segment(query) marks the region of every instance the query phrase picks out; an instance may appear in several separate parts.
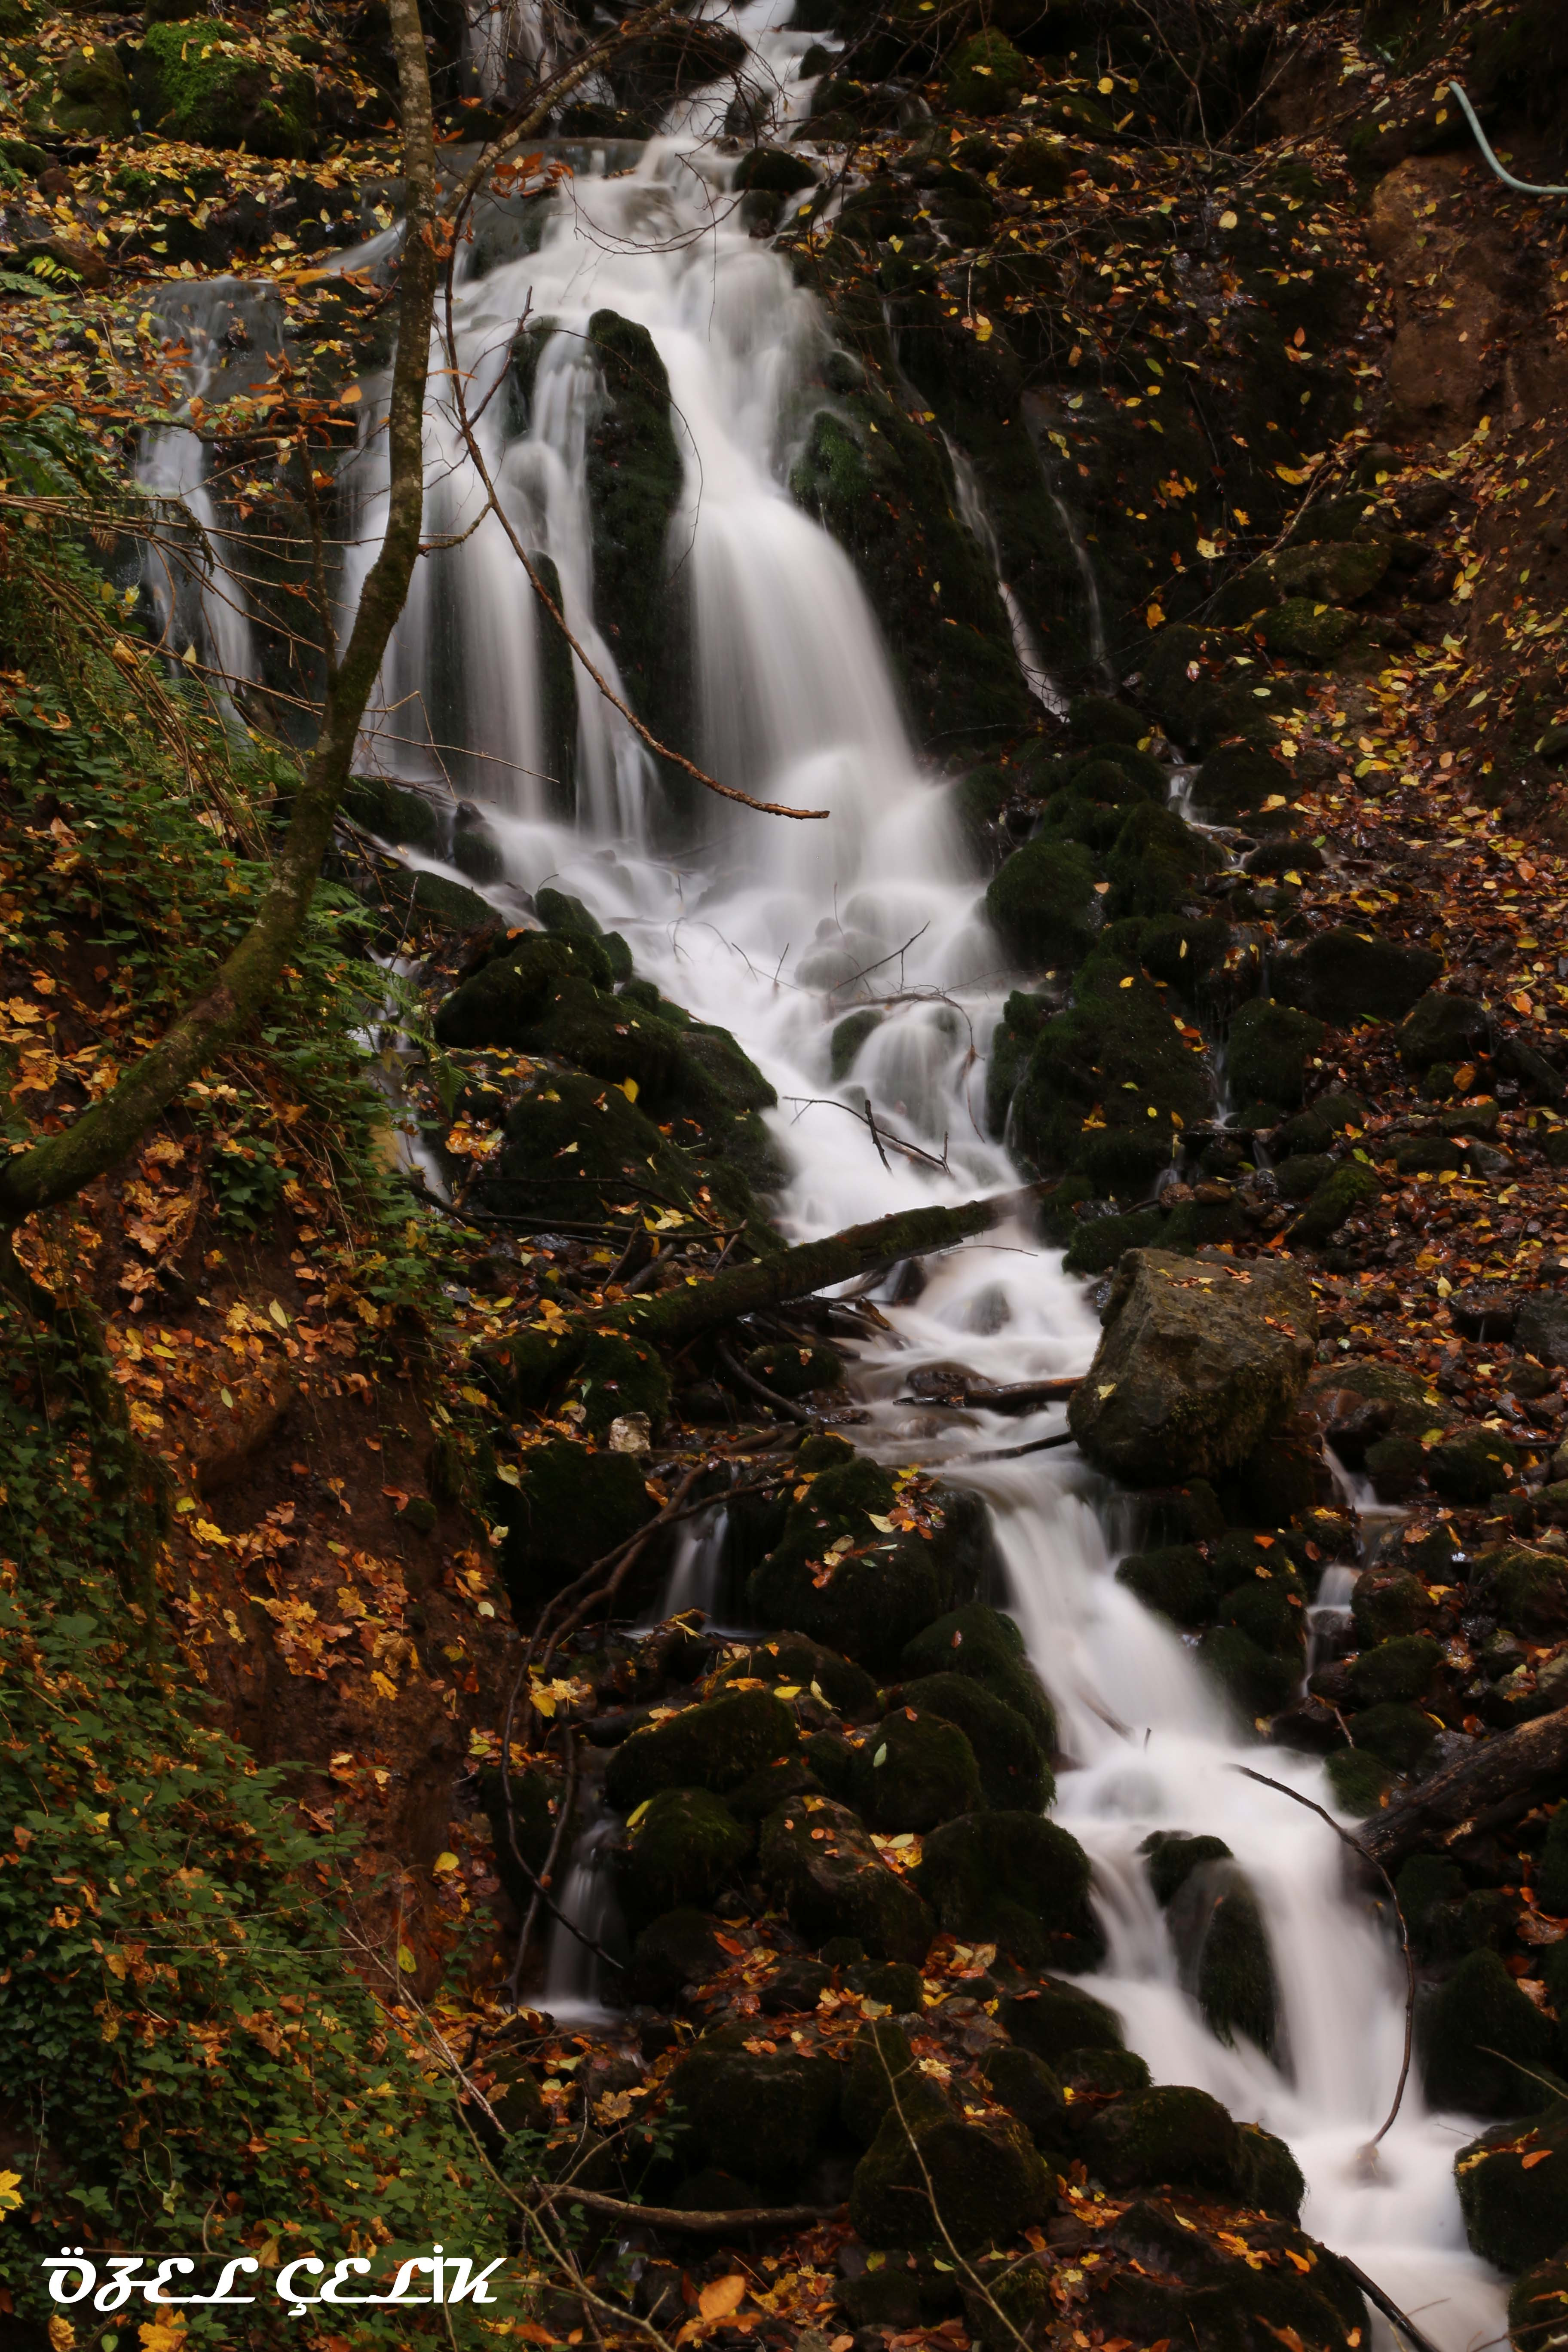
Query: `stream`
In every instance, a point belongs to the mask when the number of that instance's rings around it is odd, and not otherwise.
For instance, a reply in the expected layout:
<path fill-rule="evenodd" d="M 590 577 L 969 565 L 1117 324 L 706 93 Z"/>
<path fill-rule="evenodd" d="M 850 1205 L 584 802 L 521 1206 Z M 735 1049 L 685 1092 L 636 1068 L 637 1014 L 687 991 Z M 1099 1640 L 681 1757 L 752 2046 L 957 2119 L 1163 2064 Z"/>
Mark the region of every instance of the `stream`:
<path fill-rule="evenodd" d="M 762 797 L 832 811 L 829 823 L 789 823 L 710 801 L 698 847 L 670 852 L 651 761 L 630 730 L 580 675 L 575 824 L 552 814 L 539 612 L 496 518 L 419 571 L 387 662 L 361 764 L 480 802 L 505 856 L 505 877 L 487 893 L 503 909 L 547 882 L 581 898 L 668 997 L 733 1033 L 779 1091 L 773 1124 L 791 1170 L 779 1219 L 802 1238 L 927 1202 L 960 1202 L 1019 1181 L 1005 1149 L 983 1130 L 984 1058 L 1012 975 L 983 917 L 984 887 L 910 742 L 885 647 L 850 559 L 788 496 L 788 469 L 822 398 L 801 388 L 831 343 L 825 317 L 770 245 L 745 233 L 726 186 L 734 163 L 709 136 L 724 109 L 686 100 L 664 135 L 641 146 L 581 149 L 531 251 L 521 210 L 486 213 L 481 275 L 468 262 L 455 305 L 458 353 L 476 412 L 506 363 L 520 318 L 548 321 L 527 427 L 509 439 L 505 400 L 491 401 L 477 428 L 523 544 L 553 558 L 571 628 L 610 677 L 616 657 L 595 625 L 585 450 L 597 383 L 586 327 L 604 306 L 647 327 L 668 369 L 687 483 L 672 536 L 689 608 L 696 757 L 713 773 Z M 931 1264 L 918 1298 L 887 1309 L 895 1339 L 862 1350 L 852 1376 L 870 1419 L 858 1439 L 889 1462 L 922 1462 L 984 1494 L 993 1512 L 1014 1611 L 1060 1720 L 1059 1819 L 1089 1851 L 1110 1955 L 1093 1990 L 1116 2008 L 1157 2082 L 1196 2084 L 1288 2140 L 1310 2185 L 1302 2226 L 1363 2264 L 1444 2352 L 1466 2352 L 1504 2334 L 1500 2284 L 1466 2249 L 1451 2164 L 1472 2123 L 1426 2112 L 1413 2077 L 1394 2131 L 1365 2158 L 1398 2080 L 1405 2028 L 1405 1971 L 1386 1929 L 1345 1885 L 1342 1848 L 1322 1821 L 1237 1772 L 1247 1762 L 1331 1806 L 1321 1764 L 1256 1742 L 1182 1639 L 1113 1580 L 1116 1559 L 1137 1541 L 1139 1509 L 1066 1450 L 981 1465 L 969 1457 L 1061 1428 L 1060 1406 L 1016 1419 L 902 1402 L 912 1369 L 958 1360 L 988 1383 L 1082 1371 L 1100 1328 L 1082 1286 L 1020 1228 L 1000 1228 Z M 1221 1835 L 1258 1894 L 1272 1944 L 1281 2002 L 1280 2063 L 1214 2039 L 1188 1990 L 1137 1850 L 1154 1827 Z M 426 535 L 462 534 L 481 515 L 482 494 L 433 372 Z M 798 63 L 812 37 L 788 29 L 789 0 L 756 0 L 733 14 L 779 109 L 799 109 Z M 720 1537 L 683 1547 L 670 1605 L 700 1604 L 718 1590 Z M 369 432 L 357 467 L 359 573 L 374 550 L 384 500 Z M 831 1034 L 849 1010 L 879 1012 L 845 1078 L 831 1077 Z M 590 1990 L 558 1942 L 543 1999 L 558 2011 Z M 928 1156 L 879 1155 L 853 1106 L 869 1098 L 887 1131 Z M 168 488 L 203 496 L 177 448 L 147 458 Z M 592 1909 L 603 1885 L 580 1844 L 566 1899 Z M 1350 1580 L 1338 1570 L 1322 1606 L 1343 1610 Z"/>

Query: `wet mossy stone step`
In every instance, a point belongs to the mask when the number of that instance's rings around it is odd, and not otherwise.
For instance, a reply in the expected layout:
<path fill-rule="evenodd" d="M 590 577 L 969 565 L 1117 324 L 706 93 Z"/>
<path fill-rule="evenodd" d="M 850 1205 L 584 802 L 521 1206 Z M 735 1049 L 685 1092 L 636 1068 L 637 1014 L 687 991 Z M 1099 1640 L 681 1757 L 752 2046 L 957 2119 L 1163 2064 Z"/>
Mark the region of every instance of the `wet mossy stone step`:
<path fill-rule="evenodd" d="M 707 1906 L 731 1882 L 752 1848 L 753 1833 L 734 1818 L 721 1799 L 703 1788 L 662 1789 L 634 1813 L 617 1857 L 616 1874 L 623 1897 L 634 1917 L 647 1920 L 674 1909 Z"/>
<path fill-rule="evenodd" d="M 904 1705 L 922 1717 L 932 1717 L 961 1728 L 974 1757 L 984 1803 L 999 1810 L 1042 1810 L 1054 1800 L 1055 1784 L 1047 1756 L 1027 1719 L 973 1675 L 949 1671 L 908 1681 L 900 1692 Z"/>
<path fill-rule="evenodd" d="M 633 1455 L 605 1452 L 563 1439 L 530 1449 L 519 1464 L 516 1486 L 496 1485 L 490 1499 L 507 1530 L 500 1550 L 501 1573 L 520 1620 L 531 1619 L 543 1601 L 635 1535 L 658 1510 Z"/>
<path fill-rule="evenodd" d="M 1087 1853 L 1070 1833 L 1036 1813 L 997 1811 L 973 1813 L 949 1822 L 925 1838 L 914 1882 L 944 1929 L 964 1939 L 994 1942 L 1025 1968 L 1051 1963 L 1076 1969 L 1093 1968 L 1104 1955 L 1104 1939 L 1089 1898 L 1090 1870 Z"/>
<path fill-rule="evenodd" d="M 901 1654 L 900 1665 L 906 1677 L 959 1675 L 978 1683 L 1024 1720 L 1045 1756 L 1050 1757 L 1056 1746 L 1056 1720 L 1053 1707 L 1029 1659 L 1024 1635 L 1013 1619 L 985 1602 L 973 1601 L 940 1617 L 908 1642 Z"/>
<path fill-rule="evenodd" d="M 865 1828 L 849 1808 L 821 1796 L 806 1795 L 790 1799 L 769 1815 L 762 1826 L 758 1866 L 763 1884 L 783 1902 L 793 1925 L 805 1938 L 820 1945 L 838 1937 L 854 1937 L 878 1959 L 921 1963 L 936 1928 L 931 1914 L 913 1885 L 883 1862 Z"/>
<path fill-rule="evenodd" d="M 1010 2116 L 977 2120 L 957 2116 L 939 2093 L 901 2101 L 903 2114 L 890 2108 L 856 2169 L 849 2199 L 849 2216 L 861 2241 L 873 2248 L 952 2242 L 964 2252 L 1015 2241 L 1025 2229 L 1043 2219 L 1057 2184 L 1023 2126 Z"/>
<path fill-rule="evenodd" d="M 1325 1034 L 1323 1023 L 1313 1015 L 1268 999 L 1255 999 L 1239 1008 L 1232 1022 L 1226 1049 L 1226 1076 L 1234 1099 L 1268 1104 L 1287 1114 L 1301 1107 L 1314 1057 L 1321 1054 Z"/>
<path fill-rule="evenodd" d="M 803 1688 L 824 1700 L 849 1723 L 870 1721 L 878 1711 L 879 1687 L 870 1675 L 842 1654 L 795 1633 L 784 1633 L 759 1642 L 723 1669 L 727 1680 L 745 1675 L 773 1682 L 776 1685 Z"/>
<path fill-rule="evenodd" d="M 1037 969 L 1076 966 L 1088 952 L 1099 924 L 1095 861 L 1077 842 L 1043 836 L 1025 845 L 1009 857 L 986 889 L 985 913 L 1006 950 L 1019 962 Z"/>
<path fill-rule="evenodd" d="M 635 1731 L 613 1754 L 605 1776 L 605 1797 L 616 1809 L 628 1813 L 666 1789 L 700 1788 L 721 1795 L 740 1787 L 759 1769 L 792 1753 L 799 1744 L 795 1716 L 786 1703 L 767 1691 L 728 1692 Z"/>
<path fill-rule="evenodd" d="M 667 2081 L 668 2095 L 689 2135 L 681 2154 L 774 2189 L 795 2189 L 808 2168 L 837 2110 L 839 2069 L 831 2059 L 804 2053 L 789 2046 L 770 2052 L 746 2048 L 756 2038 L 750 2026 L 724 2027 L 701 2038 L 678 2062 Z"/>
<path fill-rule="evenodd" d="M 1471 1565 L 1470 1580 L 1477 1602 L 1509 1630 L 1533 1639 L 1557 1636 L 1568 1624 L 1568 1562 L 1558 1553 L 1521 1545 L 1500 1546 L 1479 1556 Z"/>
<path fill-rule="evenodd" d="M 1471 1952 L 1417 2008 L 1417 2044 L 1426 2097 L 1435 2108 L 1495 2116 L 1538 2113 L 1555 2097 L 1556 2040 L 1552 2023 L 1520 1990 L 1496 1951 Z"/>
<path fill-rule="evenodd" d="M 973 1748 L 962 1728 L 928 1711 L 905 1705 L 892 1711 L 868 1732 L 861 1745 L 851 1750 L 845 1777 L 845 1793 L 869 1829 L 884 1833 L 925 1832 L 955 1817 L 973 1811 L 982 1801 L 980 1776 Z"/>
<path fill-rule="evenodd" d="M 684 665 L 677 658 L 680 601 L 663 592 L 669 535 L 684 486 L 684 468 L 674 427 L 668 373 L 648 330 L 605 308 L 588 320 L 587 343 L 599 367 L 602 397 L 586 447 L 586 486 L 592 539 L 595 618 L 612 648 L 628 701 L 659 738 L 678 749 L 688 719 L 675 680 L 684 676 Z"/>

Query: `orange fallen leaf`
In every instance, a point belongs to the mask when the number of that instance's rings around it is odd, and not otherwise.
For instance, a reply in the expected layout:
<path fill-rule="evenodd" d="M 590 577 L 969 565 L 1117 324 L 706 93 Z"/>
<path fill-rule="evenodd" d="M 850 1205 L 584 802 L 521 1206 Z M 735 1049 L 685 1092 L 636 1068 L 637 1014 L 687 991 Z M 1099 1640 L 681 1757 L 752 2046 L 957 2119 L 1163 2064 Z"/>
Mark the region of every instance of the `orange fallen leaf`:
<path fill-rule="evenodd" d="M 1534 2151 L 1521 2158 L 1521 2169 L 1529 2169 L 1547 2160 L 1552 2152 L 1550 2148 Z"/>
<path fill-rule="evenodd" d="M 699 2294 L 699 2308 L 702 2318 L 709 2321 L 727 2317 L 737 2310 L 748 2290 L 748 2282 L 741 2273 L 729 2273 L 704 2285 Z"/>

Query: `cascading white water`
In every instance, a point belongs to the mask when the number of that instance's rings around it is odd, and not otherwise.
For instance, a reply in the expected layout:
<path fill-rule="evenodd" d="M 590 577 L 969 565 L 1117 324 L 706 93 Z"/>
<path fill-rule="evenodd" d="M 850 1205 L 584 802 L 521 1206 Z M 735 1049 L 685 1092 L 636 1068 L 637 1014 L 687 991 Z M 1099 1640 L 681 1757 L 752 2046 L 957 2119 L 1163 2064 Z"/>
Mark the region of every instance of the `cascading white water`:
<path fill-rule="evenodd" d="M 502 398 L 484 411 L 485 454 L 524 544 L 553 558 L 572 628 L 612 678 L 615 656 L 595 625 L 584 449 L 597 387 L 588 319 L 605 306 L 647 327 L 668 369 L 686 466 L 686 497 L 672 536 L 691 612 L 700 756 L 725 779 L 798 806 L 831 806 L 830 823 L 798 824 L 713 806 L 704 845 L 676 860 L 658 854 L 652 767 L 632 733 L 581 677 L 577 825 L 549 815 L 539 625 L 530 591 L 493 517 L 422 573 L 390 656 L 366 749 L 395 772 L 438 782 L 441 733 L 485 756 L 463 771 L 502 841 L 511 886 L 565 887 L 630 940 L 639 969 L 694 1013 L 731 1028 L 779 1088 L 775 1127 L 792 1169 L 781 1216 L 797 1234 L 816 1234 L 923 1201 L 954 1201 L 1016 1181 L 980 1116 L 984 1061 L 1006 976 L 945 814 L 944 795 L 912 756 L 888 660 L 854 567 L 784 489 L 790 449 L 805 427 L 798 386 L 826 328 L 778 256 L 743 233 L 725 200 L 726 162 L 700 138 L 722 111 L 717 100 L 615 178 L 584 171 L 553 200 L 541 243 L 458 287 L 458 353 L 476 410 L 497 378 L 522 315 L 555 323 L 540 358 L 527 430 L 510 440 Z M 971 1455 L 1058 1428 L 1060 1413 L 939 1415 L 900 1401 L 911 1366 L 959 1357 L 986 1381 L 1018 1381 L 1084 1368 L 1098 1333 L 1081 1287 L 1020 1228 L 1002 1228 L 938 1261 L 917 1304 L 893 1310 L 902 1350 L 867 1353 L 858 1373 L 883 1454 L 933 1463 L 989 1498 L 1016 1615 L 1059 1712 L 1066 1755 L 1058 1812 L 1091 1853 L 1110 1957 L 1096 1986 L 1160 2080 L 1195 2083 L 1289 2139 L 1310 2184 L 1304 2225 L 1363 2263 L 1446 2352 L 1464 2352 L 1501 2330 L 1497 2283 L 1466 2251 L 1450 2168 L 1466 2121 L 1426 2114 L 1415 2084 L 1373 2164 L 1361 2154 L 1389 2106 L 1403 2047 L 1403 1980 L 1386 1934 L 1346 1889 L 1340 1845 L 1321 1821 L 1235 1769 L 1258 1751 L 1188 1647 L 1114 1580 L 1114 1560 L 1134 1534 L 1129 1507 L 1061 1453 L 981 1465 Z M 1273 1948 L 1282 2002 L 1282 2063 L 1218 2042 L 1189 1996 L 1136 1850 L 1154 1827 L 1220 1834 L 1256 1888 Z M 439 388 L 429 416 L 431 529 L 459 531 L 479 515 L 479 490 Z M 760 0 L 738 20 L 779 80 L 805 44 L 785 27 L 790 0 Z M 869 1004 L 880 1018 L 835 1085 L 829 1039 L 846 1011 Z M 863 1125 L 834 1105 L 869 1098 L 889 1129 L 930 1156 L 879 1159 Z M 1331 1800 L 1321 1766 L 1271 1748 L 1268 1770 L 1321 1804 Z M 552 2008 L 585 1996 L 566 1941 L 557 1935 L 544 1999 Z M 600 1899 L 590 1831 L 565 1899 Z M 364 551 L 375 544 L 378 490 L 368 471 L 362 485 Z"/>

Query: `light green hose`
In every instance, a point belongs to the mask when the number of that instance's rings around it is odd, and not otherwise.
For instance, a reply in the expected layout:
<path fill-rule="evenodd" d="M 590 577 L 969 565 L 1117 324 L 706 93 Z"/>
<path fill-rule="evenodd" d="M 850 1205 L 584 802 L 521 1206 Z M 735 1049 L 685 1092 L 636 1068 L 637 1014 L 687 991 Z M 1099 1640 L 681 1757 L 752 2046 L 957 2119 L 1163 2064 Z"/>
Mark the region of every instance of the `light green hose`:
<path fill-rule="evenodd" d="M 1467 93 L 1457 82 L 1450 80 L 1447 86 L 1448 91 L 1458 101 L 1468 121 L 1485 158 L 1499 179 L 1517 192 L 1535 196 L 1568 197 L 1568 186 L 1542 186 L 1523 183 L 1507 171 L 1498 159 L 1478 118 Z"/>

